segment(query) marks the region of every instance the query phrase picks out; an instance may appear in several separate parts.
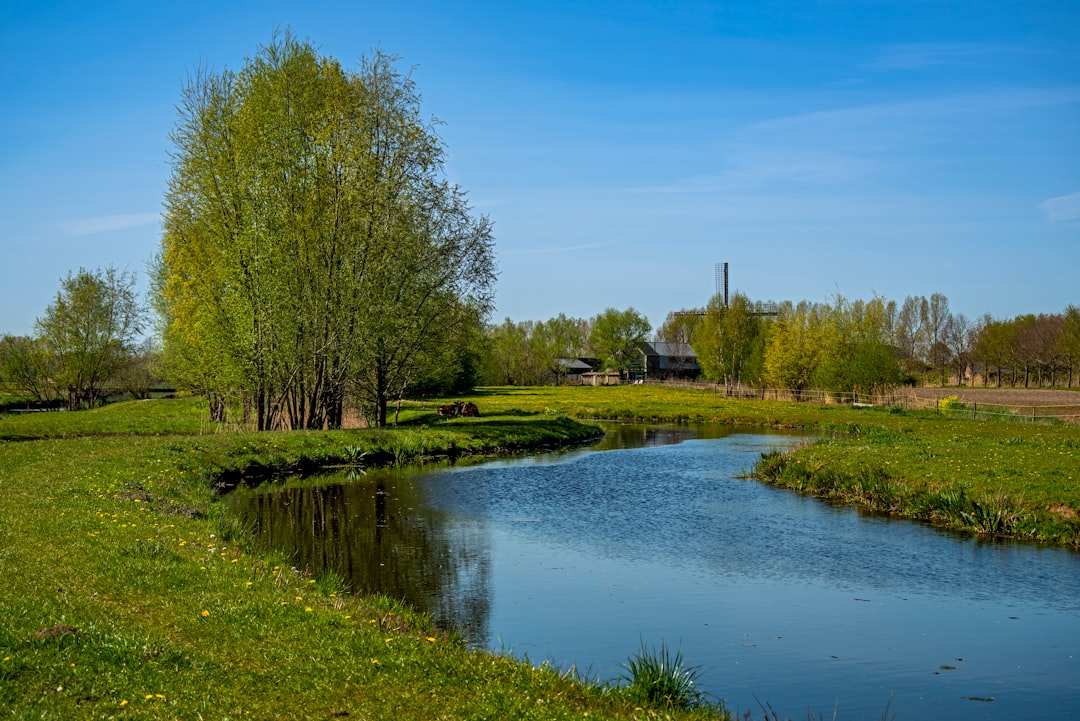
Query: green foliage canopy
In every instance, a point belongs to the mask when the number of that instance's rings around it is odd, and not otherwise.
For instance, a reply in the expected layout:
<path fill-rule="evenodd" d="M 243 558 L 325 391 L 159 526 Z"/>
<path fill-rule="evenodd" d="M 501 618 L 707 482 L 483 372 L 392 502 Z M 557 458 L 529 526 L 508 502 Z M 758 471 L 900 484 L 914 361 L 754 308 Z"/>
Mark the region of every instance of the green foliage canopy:
<path fill-rule="evenodd" d="M 128 355 L 143 327 L 145 313 L 135 291 L 135 276 L 109 267 L 103 270 L 89 271 L 82 269 L 62 280 L 60 289 L 43 316 L 36 321 L 35 328 L 43 348 L 45 361 L 52 384 L 64 397 L 68 408 L 74 410 L 84 405 L 92 407 L 97 403 L 105 382 L 128 362 Z"/>
<path fill-rule="evenodd" d="M 694 330 L 693 347 L 704 376 L 713 381 L 737 384 L 745 382 L 754 383 L 760 380 L 763 369 L 767 321 L 755 313 L 755 306 L 745 294 L 736 293 L 726 306 L 721 294 L 714 295 L 706 309 L 704 316 Z"/>
<path fill-rule="evenodd" d="M 641 344 L 646 341 L 651 328 L 647 319 L 631 307 L 621 311 L 609 307 L 591 320 L 590 343 L 598 355 L 603 358 L 609 367 L 624 373 L 640 364 L 642 358 L 640 350 Z"/>
<path fill-rule="evenodd" d="M 485 217 L 474 218 L 462 191 L 441 178 L 444 149 L 431 124 L 420 119 L 419 96 L 411 79 L 395 70 L 394 59 L 379 52 L 351 72 L 286 32 L 248 61 L 239 73 L 198 74 L 184 89 L 173 136 L 172 173 L 166 198 L 165 229 L 153 286 L 155 303 L 161 317 L 166 363 L 177 378 L 217 399 L 238 399 L 253 415 L 258 429 L 337 427 L 347 398 L 354 398 L 374 425 L 385 425 L 388 400 L 402 395 L 420 376 L 432 377 L 425 365 L 446 357 L 439 349 L 470 331 L 490 309 L 495 275 L 491 226 Z"/>

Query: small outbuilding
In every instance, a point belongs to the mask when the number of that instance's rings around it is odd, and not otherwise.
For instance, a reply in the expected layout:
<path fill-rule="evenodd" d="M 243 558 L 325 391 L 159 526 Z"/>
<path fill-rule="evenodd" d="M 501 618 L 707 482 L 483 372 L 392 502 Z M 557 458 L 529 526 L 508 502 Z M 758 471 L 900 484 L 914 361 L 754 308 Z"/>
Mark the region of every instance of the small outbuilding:
<path fill-rule="evenodd" d="M 559 373 L 566 383 L 573 385 L 583 383 L 583 375 L 589 373 L 593 372 L 594 366 L 582 359 L 578 358 L 561 358 L 556 361 L 559 368 Z"/>
<path fill-rule="evenodd" d="M 674 343 L 655 341 L 642 343 L 639 349 L 643 357 L 643 369 L 645 378 L 651 380 L 666 380 L 673 379 L 692 380 L 700 377 L 701 369 L 697 357 L 689 343 Z"/>

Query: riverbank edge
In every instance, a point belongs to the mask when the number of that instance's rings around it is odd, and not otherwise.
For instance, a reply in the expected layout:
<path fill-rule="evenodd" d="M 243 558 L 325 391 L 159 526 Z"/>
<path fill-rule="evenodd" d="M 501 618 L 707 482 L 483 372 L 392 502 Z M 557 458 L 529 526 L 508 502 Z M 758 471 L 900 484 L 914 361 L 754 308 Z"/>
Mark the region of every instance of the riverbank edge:
<path fill-rule="evenodd" d="M 320 445 L 291 457 L 260 450 L 255 458 L 245 453 L 208 465 L 203 470 L 205 480 L 216 493 L 226 493 L 239 485 L 256 486 L 273 478 L 316 475 L 340 467 L 371 468 L 472 459 L 507 457 L 588 444 L 603 437 L 603 430 L 592 423 L 563 416 L 535 421 L 532 428 L 539 432 L 520 435 L 520 426 L 513 433 L 486 434 L 482 437 L 471 436 L 470 429 L 484 427 L 484 422 L 458 421 L 456 426 L 447 425 L 425 437 L 424 429 L 401 427 L 373 436 L 362 430 L 335 432 L 348 435 L 342 441 L 329 447 Z M 458 431 L 449 438 L 446 433 L 451 427 Z M 485 421 L 496 424 L 501 420 L 496 417 Z"/>
<path fill-rule="evenodd" d="M 1080 518 L 1070 506 L 1058 505 L 1049 507 L 1032 505 L 1002 489 L 989 493 L 972 493 L 961 483 L 933 487 L 915 482 L 884 467 L 864 460 L 854 471 L 843 467 L 854 456 L 865 456 L 867 445 L 889 442 L 890 434 L 869 434 L 858 424 L 825 425 L 787 421 L 752 422 L 744 419 L 737 422 L 706 420 L 697 415 L 675 414 L 643 418 L 624 411 L 611 418 L 593 416 L 591 420 L 687 424 L 712 422 L 735 426 L 824 433 L 837 440 L 822 441 L 837 458 L 832 462 L 822 459 L 810 444 L 788 451 L 777 451 L 763 456 L 746 475 L 752 479 L 839 505 L 855 507 L 861 511 L 929 525 L 955 532 L 1002 541 L 1030 542 L 1080 551 Z M 860 444 L 844 449 L 844 436 L 860 436 Z M 923 413 L 924 418 L 933 422 L 933 413 Z"/>
<path fill-rule="evenodd" d="M 893 477 L 884 467 L 868 465 L 856 472 L 843 472 L 818 462 L 806 450 L 765 454 L 748 475 L 756 480 L 839 505 L 851 506 L 865 512 L 928 525 L 964 534 L 1001 541 L 1030 542 L 1080 551 L 1080 522 L 1061 513 L 1026 504 L 1003 491 L 973 495 L 961 484 L 935 488 L 914 484 L 903 478 Z"/>
<path fill-rule="evenodd" d="M 117 434 L 102 415 L 102 435 L 73 435 L 62 430 L 0 442 L 0 567 L 7 581 L 0 589 L 0 705 L 11 718 L 335 718 L 359 714 L 365 718 L 693 719 L 726 717 L 718 707 L 683 711 L 650 707 L 620 689 L 570 669 L 471 648 L 450 629 L 435 629 L 429 619 L 396 601 L 348 589 L 336 577 L 311 577 L 279 555 L 254 549 L 248 532 L 229 521 L 219 495 L 231 482 L 262 483 L 272 474 L 309 473 L 329 465 L 375 466 L 526 453 L 587 443 L 598 436 L 598 427 L 558 415 L 486 417 L 388 429 L 297 433 Z"/>

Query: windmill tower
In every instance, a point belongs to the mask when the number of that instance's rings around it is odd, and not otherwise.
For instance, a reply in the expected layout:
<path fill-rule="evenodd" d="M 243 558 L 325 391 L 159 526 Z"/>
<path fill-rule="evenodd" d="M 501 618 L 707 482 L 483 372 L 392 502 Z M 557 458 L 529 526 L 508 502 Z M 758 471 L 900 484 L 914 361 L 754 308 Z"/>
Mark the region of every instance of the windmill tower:
<path fill-rule="evenodd" d="M 729 302 L 729 279 L 728 275 L 729 265 L 726 261 L 715 265 L 716 294 L 722 296 L 724 307 L 727 307 Z"/>

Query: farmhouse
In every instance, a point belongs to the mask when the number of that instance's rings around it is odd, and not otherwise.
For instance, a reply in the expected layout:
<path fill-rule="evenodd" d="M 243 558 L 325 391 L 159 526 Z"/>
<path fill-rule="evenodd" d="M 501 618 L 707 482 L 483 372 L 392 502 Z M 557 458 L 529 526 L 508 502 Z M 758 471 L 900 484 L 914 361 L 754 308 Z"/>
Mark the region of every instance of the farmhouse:
<path fill-rule="evenodd" d="M 642 364 L 641 371 L 642 379 L 655 380 L 682 379 L 688 380 L 697 378 L 701 372 L 701 367 L 697 361 L 697 357 L 689 343 L 673 343 L 656 341 L 642 343 L 639 348 L 642 355 Z"/>

